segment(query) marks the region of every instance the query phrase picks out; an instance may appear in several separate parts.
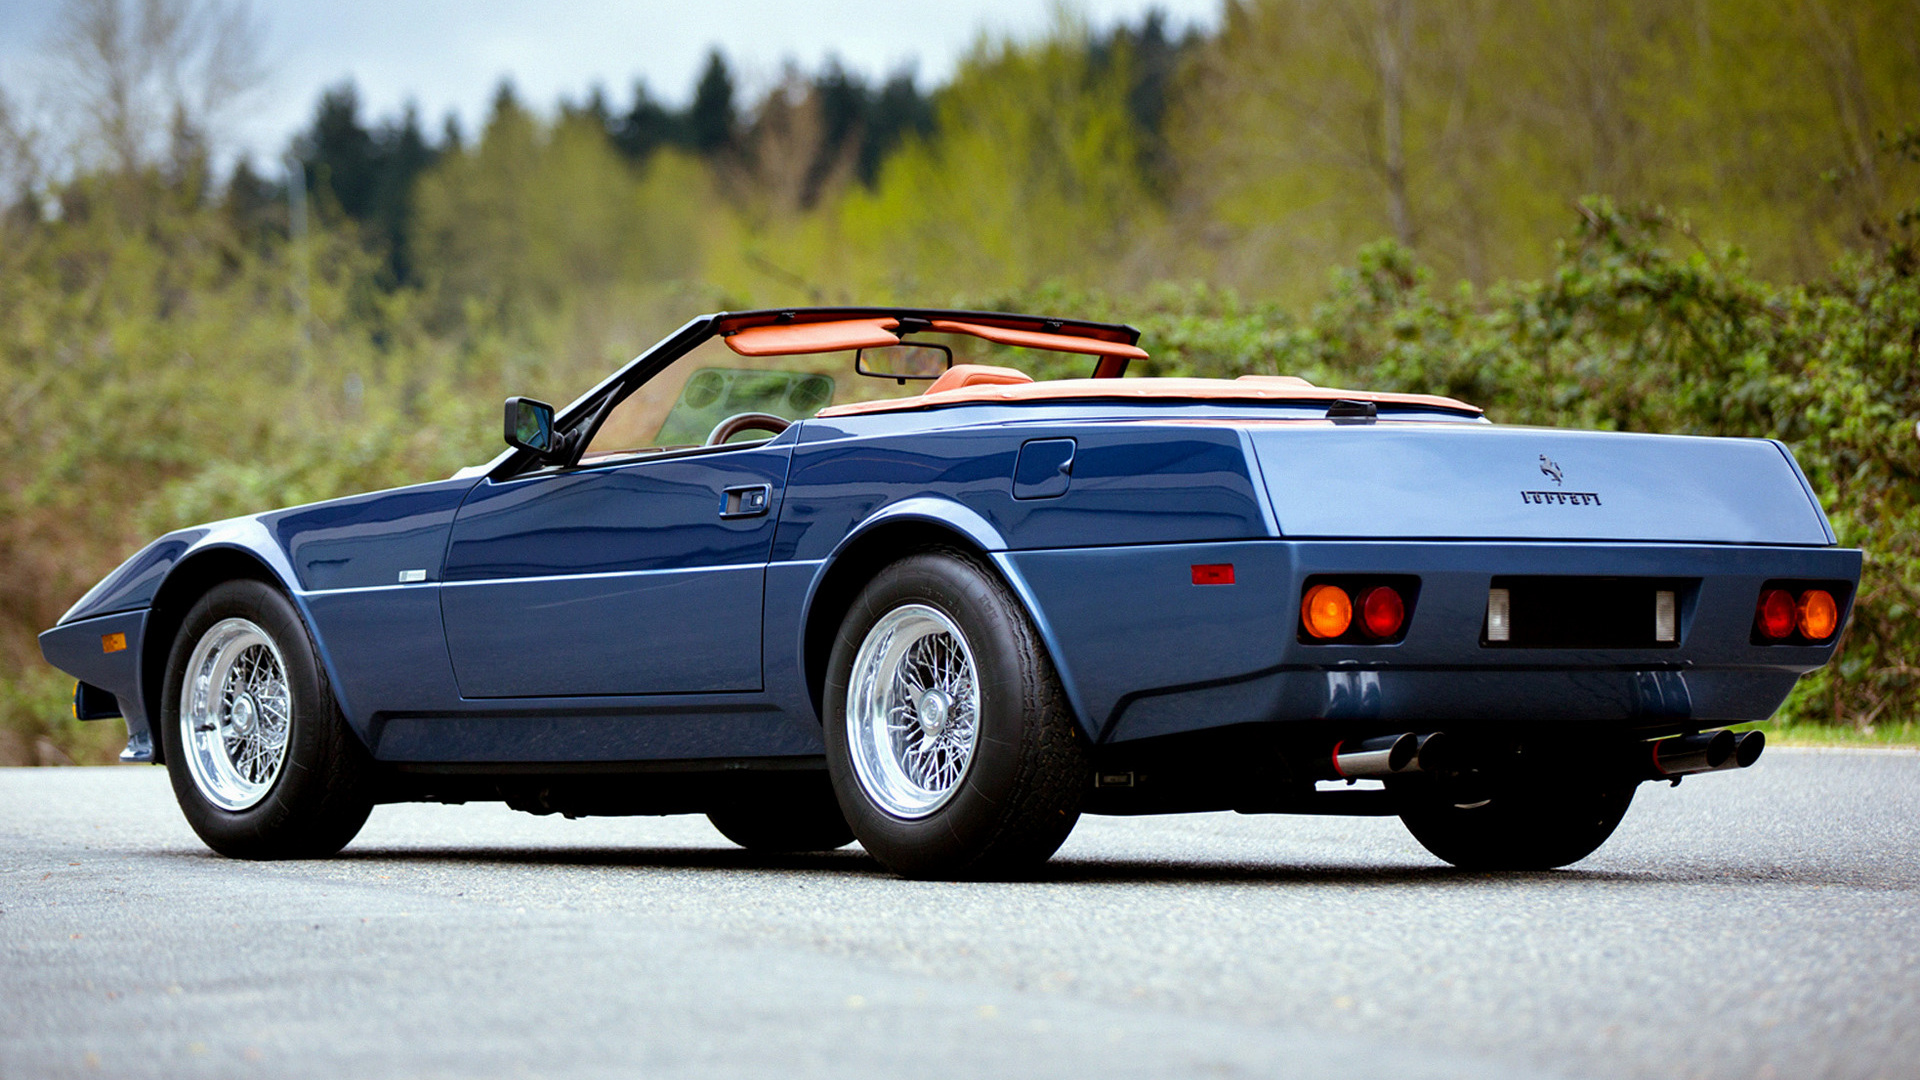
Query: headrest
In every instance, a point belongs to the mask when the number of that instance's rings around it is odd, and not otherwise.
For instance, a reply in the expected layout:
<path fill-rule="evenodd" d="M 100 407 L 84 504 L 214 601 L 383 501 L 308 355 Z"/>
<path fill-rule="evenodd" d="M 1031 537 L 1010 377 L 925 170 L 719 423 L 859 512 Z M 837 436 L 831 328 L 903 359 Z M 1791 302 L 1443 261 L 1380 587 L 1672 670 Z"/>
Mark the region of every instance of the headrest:
<path fill-rule="evenodd" d="M 997 366 L 974 364 L 959 364 L 953 366 L 927 387 L 923 394 L 933 394 L 971 386 L 1023 384 L 1035 381 L 1029 375 L 1015 369 Z"/>

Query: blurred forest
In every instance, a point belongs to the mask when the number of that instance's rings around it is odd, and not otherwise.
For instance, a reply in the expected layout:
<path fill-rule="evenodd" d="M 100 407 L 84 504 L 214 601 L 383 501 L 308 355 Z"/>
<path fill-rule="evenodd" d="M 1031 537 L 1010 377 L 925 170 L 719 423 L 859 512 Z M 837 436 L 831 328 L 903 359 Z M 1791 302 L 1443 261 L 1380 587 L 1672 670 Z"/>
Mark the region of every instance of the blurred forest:
<path fill-rule="evenodd" d="M 1838 663 L 1802 683 L 1785 715 L 1864 727 L 1920 714 L 1920 1 L 1900 0 L 1230 0 L 1214 32 L 1175 31 L 1163 18 L 1096 28 L 1065 14 L 1038 39 L 980 38 L 948 84 L 923 88 L 907 73 L 875 82 L 831 62 L 749 93 L 716 50 L 684 107 L 663 103 L 643 84 L 536 107 L 503 82 L 481 129 L 365 114 L 351 84 L 327 90 L 282 162 L 226 161 L 213 134 L 259 81 L 261 27 L 231 0 L 70 0 L 38 85 L 0 83 L 0 399 L 16 450 L 0 484 L 0 762 L 111 761 L 120 725 L 69 721 L 71 682 L 41 663 L 34 638 L 98 578 L 157 533 L 199 521 L 442 476 L 497 451 L 499 400 L 515 392 L 563 402 L 696 312 L 796 303 L 891 303 L 1024 310 L 1134 322 L 1154 356 L 1137 374 L 1292 373 L 1326 384 L 1449 393 L 1484 405 L 1498 422 L 1777 437 L 1794 447 L 1845 542 L 1869 552 L 1861 598 Z"/>

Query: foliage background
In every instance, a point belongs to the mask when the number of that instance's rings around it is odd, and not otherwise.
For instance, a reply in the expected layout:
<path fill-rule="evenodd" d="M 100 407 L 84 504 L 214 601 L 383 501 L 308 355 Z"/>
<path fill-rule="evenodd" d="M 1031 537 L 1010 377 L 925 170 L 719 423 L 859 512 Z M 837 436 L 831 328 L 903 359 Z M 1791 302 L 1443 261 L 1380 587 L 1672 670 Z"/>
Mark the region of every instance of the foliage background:
<path fill-rule="evenodd" d="M 1141 374 L 1293 373 L 1324 383 L 1449 393 L 1484 405 L 1498 422 L 1777 437 L 1792 445 L 1845 542 L 1869 553 L 1861 597 L 1837 663 L 1801 683 L 1786 717 L 1861 728 L 1912 721 L 1920 650 L 1920 255 L 1920 7 L 1908 0 L 1514 0 L 1234 0 L 1214 33 L 1171 35 L 1161 19 L 1096 31 L 1066 14 L 1039 40 L 980 39 L 948 85 L 923 90 L 905 75 L 872 84 L 831 64 L 746 95 L 717 51 L 685 109 L 664 107 L 640 86 L 618 107 L 599 89 L 541 112 L 503 86 L 482 131 L 426 134 L 417 115 L 363 118 L 350 85 L 327 92 L 295 146 L 296 189 L 246 161 L 219 171 L 209 137 L 223 94 L 246 79 L 244 13 L 210 0 L 165 0 L 198 38 L 141 36 L 153 4 L 74 0 L 53 55 L 68 62 L 73 122 L 55 124 L 25 106 L 29 88 L 0 86 L 0 394 L 14 459 L 0 481 L 0 762 L 110 761 L 119 733 L 66 720 L 70 683 L 40 662 L 34 638 L 95 580 L 156 533 L 198 521 L 441 476 L 494 452 L 498 401 L 511 392 L 565 400 L 696 311 L 792 303 L 888 302 L 1029 310 L 1135 322 L 1154 358 Z M 161 47 L 192 60 L 145 98 L 86 97 L 88 72 L 150 72 Z"/>

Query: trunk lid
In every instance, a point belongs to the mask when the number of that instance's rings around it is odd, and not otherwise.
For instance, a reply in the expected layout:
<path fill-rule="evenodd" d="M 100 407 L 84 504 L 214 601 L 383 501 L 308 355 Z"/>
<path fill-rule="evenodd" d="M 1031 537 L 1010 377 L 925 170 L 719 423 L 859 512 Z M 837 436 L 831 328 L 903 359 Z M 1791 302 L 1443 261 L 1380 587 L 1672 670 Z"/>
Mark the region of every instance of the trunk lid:
<path fill-rule="evenodd" d="M 1784 445 L 1769 440 L 1635 434 L 1467 424 L 1382 422 L 1257 426 L 1247 430 L 1283 536 L 1295 537 L 1563 540 L 1746 543 L 1828 546 L 1835 542 L 1826 521 Z"/>

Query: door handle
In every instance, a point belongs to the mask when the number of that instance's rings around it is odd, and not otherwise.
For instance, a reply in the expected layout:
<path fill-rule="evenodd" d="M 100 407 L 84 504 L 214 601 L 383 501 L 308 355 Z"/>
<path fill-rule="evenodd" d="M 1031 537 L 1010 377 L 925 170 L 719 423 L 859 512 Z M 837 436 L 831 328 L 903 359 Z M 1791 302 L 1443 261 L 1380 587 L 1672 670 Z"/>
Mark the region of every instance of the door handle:
<path fill-rule="evenodd" d="M 722 518 L 744 518 L 767 514 L 771 500 L 771 484 L 759 484 L 725 488 L 719 513 Z"/>

